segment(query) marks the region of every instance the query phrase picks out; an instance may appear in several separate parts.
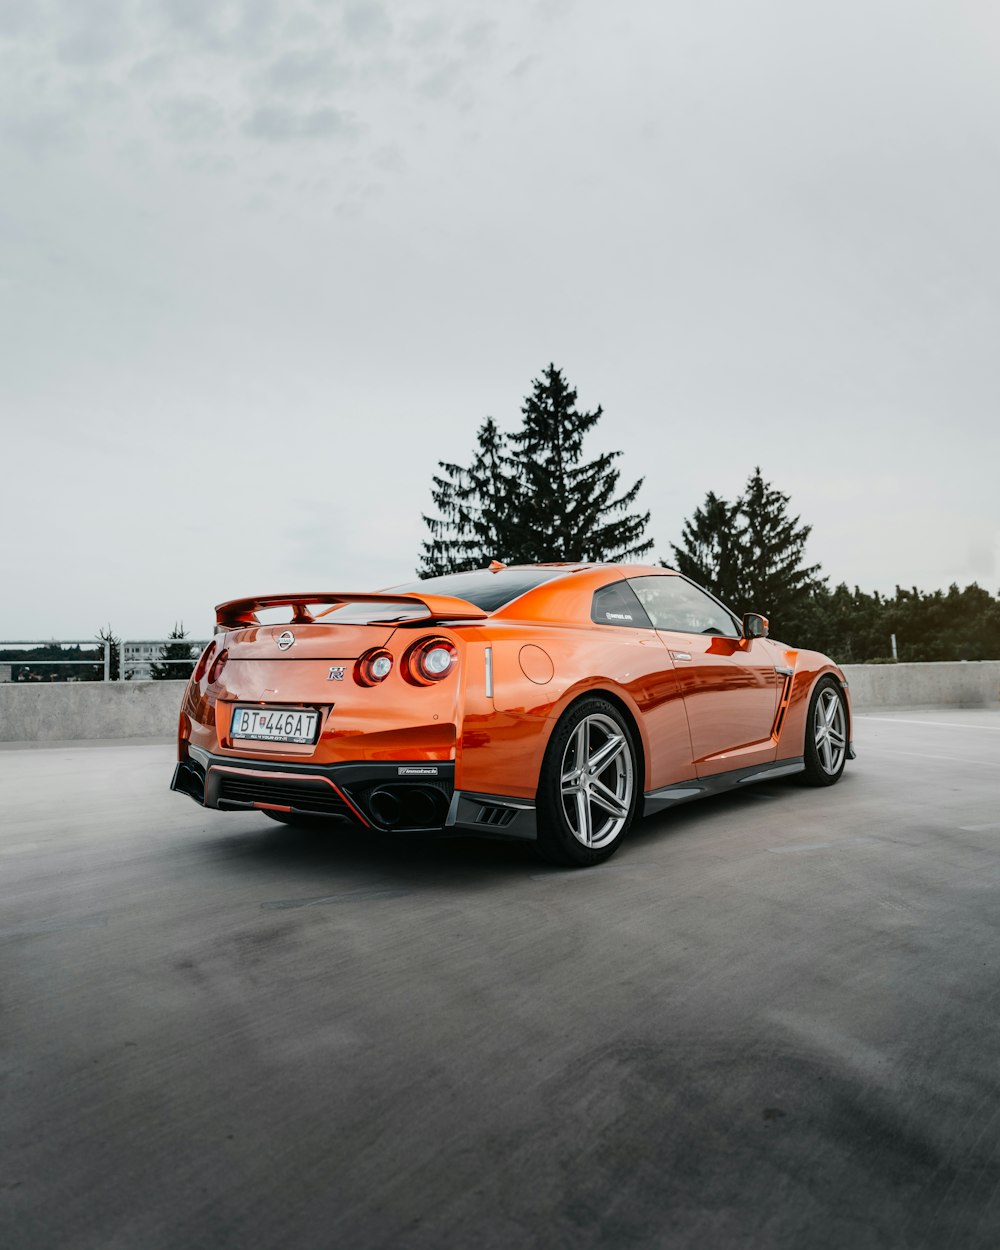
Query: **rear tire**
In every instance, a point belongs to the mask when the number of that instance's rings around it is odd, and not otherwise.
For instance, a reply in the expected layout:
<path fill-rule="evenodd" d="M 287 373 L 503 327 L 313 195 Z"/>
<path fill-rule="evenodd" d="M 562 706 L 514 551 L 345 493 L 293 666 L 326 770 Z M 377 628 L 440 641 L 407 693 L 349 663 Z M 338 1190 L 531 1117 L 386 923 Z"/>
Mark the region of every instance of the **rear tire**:
<path fill-rule="evenodd" d="M 537 852 L 549 862 L 584 867 L 604 862 L 617 850 L 633 822 L 643 790 L 632 727 L 617 706 L 602 698 L 586 698 L 569 708 L 552 733 L 542 765 L 536 803 L 538 830 Z"/>
<path fill-rule="evenodd" d="M 826 675 L 818 682 L 811 698 L 806 720 L 804 751 L 805 772 L 801 775 L 802 784 L 819 787 L 833 785 L 840 779 L 846 762 L 848 745 L 848 721 L 846 703 L 841 685 L 835 678 Z"/>

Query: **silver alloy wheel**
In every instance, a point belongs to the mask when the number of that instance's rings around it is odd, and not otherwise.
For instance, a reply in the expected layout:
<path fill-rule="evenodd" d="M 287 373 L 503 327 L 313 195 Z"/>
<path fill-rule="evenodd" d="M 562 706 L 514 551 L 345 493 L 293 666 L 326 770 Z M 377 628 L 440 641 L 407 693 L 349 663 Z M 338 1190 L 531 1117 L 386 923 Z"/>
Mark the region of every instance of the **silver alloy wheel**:
<path fill-rule="evenodd" d="M 561 800 L 567 823 L 575 838 L 586 847 L 598 849 L 613 841 L 625 824 L 631 810 L 634 786 L 632 753 L 623 730 L 610 716 L 594 714 L 584 718 L 572 733 L 564 751 L 561 768 Z"/>
<path fill-rule="evenodd" d="M 831 687 L 827 687 L 819 693 L 814 712 L 814 737 L 819 765 L 828 776 L 834 776 L 842 765 L 846 751 L 846 719 L 843 703 L 837 691 Z"/>

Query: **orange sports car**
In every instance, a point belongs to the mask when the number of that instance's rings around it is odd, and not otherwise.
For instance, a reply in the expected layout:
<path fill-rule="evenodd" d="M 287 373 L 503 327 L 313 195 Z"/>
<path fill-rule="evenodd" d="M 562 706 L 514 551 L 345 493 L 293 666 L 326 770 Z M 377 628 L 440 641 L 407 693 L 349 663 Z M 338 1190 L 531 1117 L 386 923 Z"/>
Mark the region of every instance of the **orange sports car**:
<path fill-rule="evenodd" d="M 505 567 L 495 562 L 489 569 L 430 578 L 371 594 L 302 593 L 237 600 L 218 606 L 216 636 L 199 659 L 184 697 L 172 788 L 211 808 L 260 811 L 286 824 L 313 824 L 334 816 L 377 831 L 437 831 L 531 840 L 547 859 L 578 865 L 595 864 L 615 852 L 635 819 L 711 793 L 795 773 L 814 786 L 833 785 L 853 753 L 847 680 L 831 659 L 769 639 L 766 618 L 751 612 L 741 619 L 689 579 L 661 567 L 563 563 Z"/>

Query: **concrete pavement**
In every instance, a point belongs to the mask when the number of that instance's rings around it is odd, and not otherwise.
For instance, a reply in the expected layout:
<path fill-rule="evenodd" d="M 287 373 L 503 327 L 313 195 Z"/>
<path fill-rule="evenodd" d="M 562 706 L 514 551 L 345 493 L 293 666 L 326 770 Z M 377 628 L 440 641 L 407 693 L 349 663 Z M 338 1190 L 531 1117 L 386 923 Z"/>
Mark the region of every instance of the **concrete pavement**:
<path fill-rule="evenodd" d="M 511 1247 L 993 1247 L 1000 1243 L 1000 711 L 898 708 L 857 718 L 858 759 L 831 791 L 779 783 L 690 805 L 641 825 L 609 865 L 580 873 L 544 867 L 523 846 L 467 841 L 403 843 L 347 831 L 317 836 L 287 830 L 263 816 L 206 812 L 167 790 L 173 749 L 165 744 L 56 745 L 0 749 L 0 1072 L 0 1246 L 84 1250 Z"/>

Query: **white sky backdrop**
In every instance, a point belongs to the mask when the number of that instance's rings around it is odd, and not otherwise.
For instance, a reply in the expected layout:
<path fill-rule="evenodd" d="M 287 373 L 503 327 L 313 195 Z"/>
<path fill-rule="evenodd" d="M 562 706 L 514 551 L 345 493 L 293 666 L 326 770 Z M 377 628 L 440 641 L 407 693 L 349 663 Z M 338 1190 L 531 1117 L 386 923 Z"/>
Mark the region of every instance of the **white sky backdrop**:
<path fill-rule="evenodd" d="M 477 425 L 489 414 L 511 429 L 531 380 L 550 359 L 565 369 L 583 404 L 607 410 L 589 452 L 621 446 L 623 480 L 641 476 L 659 556 L 708 489 L 735 494 L 756 462 L 814 528 L 809 553 L 831 577 L 871 589 L 1000 579 L 1000 8 L 967 0 L 722 0 L 338 3 L 334 0 L 0 0 L 0 523 L 0 637 L 87 636 L 108 619 L 125 636 L 161 634 L 178 619 L 204 634 L 215 602 L 239 594 L 290 589 L 370 589 L 412 576 L 437 459 L 468 459 Z"/>

